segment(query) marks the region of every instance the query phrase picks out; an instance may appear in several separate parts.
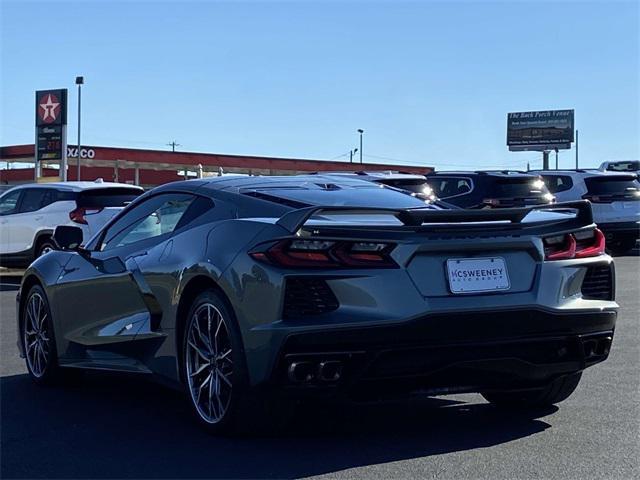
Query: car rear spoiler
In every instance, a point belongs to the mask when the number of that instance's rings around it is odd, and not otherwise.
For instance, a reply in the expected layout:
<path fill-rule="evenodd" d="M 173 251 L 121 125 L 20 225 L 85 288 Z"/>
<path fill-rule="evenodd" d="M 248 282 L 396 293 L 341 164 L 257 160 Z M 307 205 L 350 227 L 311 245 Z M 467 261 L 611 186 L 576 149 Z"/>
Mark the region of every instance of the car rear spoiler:
<path fill-rule="evenodd" d="M 292 233 L 297 232 L 311 217 L 321 214 L 345 214 L 354 215 L 391 214 L 405 226 L 410 227 L 420 227 L 426 224 L 449 224 L 453 226 L 466 223 L 493 222 L 506 222 L 517 225 L 531 212 L 537 210 L 561 213 L 575 213 L 575 215 L 567 219 L 553 220 L 546 222 L 556 224 L 561 222 L 568 228 L 579 228 L 593 224 L 592 210 L 590 202 L 586 200 L 580 201 L 559 203 L 548 205 L 539 205 L 521 208 L 449 210 L 438 210 L 425 208 L 409 209 L 400 209 L 365 207 L 331 206 L 316 206 L 293 210 L 284 215 L 275 223 Z"/>

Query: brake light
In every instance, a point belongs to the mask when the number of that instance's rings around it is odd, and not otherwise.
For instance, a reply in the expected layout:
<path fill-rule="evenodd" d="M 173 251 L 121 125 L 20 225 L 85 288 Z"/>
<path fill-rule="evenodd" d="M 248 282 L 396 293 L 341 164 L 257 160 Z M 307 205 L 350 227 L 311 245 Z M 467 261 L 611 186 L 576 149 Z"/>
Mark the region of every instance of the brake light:
<path fill-rule="evenodd" d="M 557 260 L 570 259 L 575 257 L 576 249 L 576 242 L 575 238 L 572 234 L 560 235 L 562 236 L 549 237 L 544 240 L 545 244 L 545 260 Z"/>
<path fill-rule="evenodd" d="M 578 258 L 587 258 L 601 255 L 605 253 L 605 239 L 604 234 L 597 228 L 592 230 L 572 233 L 551 237 L 547 237 L 543 239 L 546 260 L 560 260 Z"/>
<path fill-rule="evenodd" d="M 576 232 L 574 235 L 577 242 L 577 248 L 575 256 L 577 258 L 583 258 L 596 256 L 604 254 L 606 245 L 604 233 L 600 229 L 596 228 L 590 232 Z"/>
<path fill-rule="evenodd" d="M 90 215 L 98 213 L 104 209 L 102 208 L 94 208 L 78 207 L 70 212 L 69 211 L 69 216 L 70 220 L 76 223 L 87 225 L 88 223 L 85 217 L 86 215 Z"/>
<path fill-rule="evenodd" d="M 386 243 L 319 240 L 308 240 L 296 239 L 280 241 L 265 251 L 253 252 L 249 254 L 256 260 L 281 266 L 295 268 L 309 267 L 314 268 L 368 267 L 375 268 L 394 268 L 398 266 L 388 255 L 395 245 Z"/>

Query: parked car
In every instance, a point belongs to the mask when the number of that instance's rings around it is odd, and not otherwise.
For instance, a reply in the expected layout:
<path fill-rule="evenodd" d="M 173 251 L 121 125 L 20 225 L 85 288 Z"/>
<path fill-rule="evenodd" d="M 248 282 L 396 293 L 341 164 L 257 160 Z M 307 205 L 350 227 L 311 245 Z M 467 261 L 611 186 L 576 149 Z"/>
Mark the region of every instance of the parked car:
<path fill-rule="evenodd" d="M 610 161 L 604 162 L 600 165 L 599 170 L 603 171 L 626 172 L 632 172 L 640 175 L 640 160 L 629 160 L 627 161 Z"/>
<path fill-rule="evenodd" d="M 479 392 L 498 406 L 529 409 L 561 402 L 577 388 L 583 370 L 608 358 L 615 324 L 613 260 L 604 253 L 604 237 L 593 223 L 589 201 L 513 209 L 443 211 L 405 194 L 367 182 L 328 175 L 292 177 L 211 178 L 167 184 L 147 192 L 118 214 L 82 248 L 82 231 L 72 226 L 58 226 L 54 237 L 61 248 L 36 260 L 25 273 L 17 299 L 19 346 L 32 379 L 39 384 L 52 383 L 82 368 L 156 375 L 163 382 L 183 388 L 195 418 L 214 433 L 247 430 L 282 411 L 288 395 L 408 395 L 417 389 L 432 394 Z"/>
<path fill-rule="evenodd" d="M 433 190 L 427 181 L 424 175 L 406 173 L 391 171 L 357 171 L 353 172 L 332 172 L 322 173 L 327 176 L 327 174 L 355 178 L 395 188 L 427 202 L 432 203 L 437 202 L 438 199 Z"/>
<path fill-rule="evenodd" d="M 551 170 L 537 172 L 542 176 L 550 191 L 556 196 L 559 201 L 569 201 L 581 199 L 591 200 L 594 218 L 600 229 L 605 233 L 608 249 L 612 254 L 621 255 L 626 253 L 633 248 L 640 237 L 640 184 L 636 173 L 624 173 L 611 171 L 589 170 Z"/>
<path fill-rule="evenodd" d="M 142 188 L 132 185 L 97 181 L 95 182 L 68 182 L 18 185 L 0 195 L 0 265 L 7 267 L 25 266 L 41 255 L 55 248 L 52 237 L 55 227 L 59 225 L 75 225 L 81 228 L 85 242 L 96 232 L 114 215 L 143 192 Z"/>
<path fill-rule="evenodd" d="M 555 200 L 552 194 L 548 191 L 541 178 L 537 175 L 523 172 L 505 171 L 476 171 L 472 172 L 458 171 L 451 172 L 443 171 L 437 171 L 427 175 L 427 179 L 437 197 L 446 202 L 468 209 L 518 207 L 533 205 L 550 204 Z"/>

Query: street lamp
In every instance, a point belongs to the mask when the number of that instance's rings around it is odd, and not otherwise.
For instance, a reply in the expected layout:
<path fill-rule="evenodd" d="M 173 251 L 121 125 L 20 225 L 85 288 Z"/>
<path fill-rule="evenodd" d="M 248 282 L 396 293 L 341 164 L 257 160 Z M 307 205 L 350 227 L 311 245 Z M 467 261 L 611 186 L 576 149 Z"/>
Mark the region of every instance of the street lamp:
<path fill-rule="evenodd" d="M 362 165 L 363 161 L 363 149 L 362 151 L 363 134 L 364 130 L 363 129 L 359 129 L 357 130 L 360 135 L 360 145 L 359 150 L 360 162 Z"/>
<path fill-rule="evenodd" d="M 84 83 L 84 76 L 77 76 L 75 80 L 75 84 L 78 85 L 78 114 L 77 119 L 78 123 L 77 130 L 77 181 L 80 181 L 81 177 L 81 87 Z"/>

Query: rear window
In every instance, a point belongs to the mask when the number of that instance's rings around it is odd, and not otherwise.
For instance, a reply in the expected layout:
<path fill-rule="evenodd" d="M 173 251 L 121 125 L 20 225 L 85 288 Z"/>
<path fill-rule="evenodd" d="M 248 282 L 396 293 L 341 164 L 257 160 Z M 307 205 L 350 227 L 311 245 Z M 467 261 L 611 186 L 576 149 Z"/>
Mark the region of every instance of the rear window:
<path fill-rule="evenodd" d="M 409 195 L 388 189 L 373 186 L 369 187 L 326 189 L 283 188 L 259 189 L 259 198 L 271 201 L 275 203 L 287 204 L 296 208 L 319 205 L 328 206 L 368 207 L 381 208 L 414 208 L 425 207 L 425 202 Z M 247 195 L 257 196 L 247 191 Z"/>
<path fill-rule="evenodd" d="M 607 171 L 617 171 L 621 172 L 636 171 L 640 171 L 640 161 L 619 161 L 621 162 L 610 163 L 606 168 Z"/>
<path fill-rule="evenodd" d="M 553 176 L 544 175 L 543 178 L 547 187 L 550 193 L 554 193 L 566 191 L 572 188 L 573 184 L 572 178 L 570 176 L 558 175 L 551 175 Z"/>
<path fill-rule="evenodd" d="M 125 187 L 121 188 L 92 189 L 78 193 L 77 203 L 79 207 L 122 207 L 126 205 L 143 193 L 142 190 Z"/>
<path fill-rule="evenodd" d="M 497 178 L 489 185 L 487 193 L 489 196 L 497 198 L 517 198 L 538 197 L 550 193 L 543 181 L 534 177 L 515 177 L 513 178 Z"/>
<path fill-rule="evenodd" d="M 608 196 L 616 196 L 623 197 L 638 198 L 638 192 L 640 192 L 640 183 L 636 175 L 623 175 L 617 176 L 607 176 L 586 178 L 585 183 L 587 187 L 589 195 Z"/>

